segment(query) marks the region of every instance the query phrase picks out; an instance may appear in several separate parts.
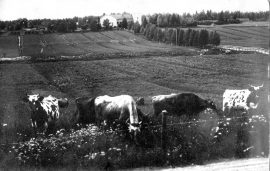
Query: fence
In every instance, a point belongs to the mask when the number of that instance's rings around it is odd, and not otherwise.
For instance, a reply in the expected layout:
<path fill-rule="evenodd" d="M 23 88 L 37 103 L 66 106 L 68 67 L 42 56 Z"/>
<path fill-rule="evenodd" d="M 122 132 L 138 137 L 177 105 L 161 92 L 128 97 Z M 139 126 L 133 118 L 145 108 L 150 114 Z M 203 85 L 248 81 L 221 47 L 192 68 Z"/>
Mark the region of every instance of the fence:
<path fill-rule="evenodd" d="M 169 123 L 168 113 L 164 110 L 159 118 L 152 119 L 150 123 L 142 125 L 142 129 L 140 134 L 138 143 L 134 143 L 134 139 L 131 138 L 127 130 L 123 129 L 108 130 L 104 130 L 93 125 L 68 133 L 63 130 L 58 131 L 55 135 L 33 139 L 33 138 L 28 141 L 9 144 L 1 144 L 4 150 L 0 151 L 3 157 L 6 152 L 14 150 L 15 161 L 21 165 L 46 166 L 50 165 L 59 166 L 68 166 L 74 164 L 79 167 L 84 167 L 88 168 L 93 166 L 101 168 L 112 167 L 115 169 L 148 166 L 177 165 L 196 163 L 200 164 L 207 160 L 219 158 L 242 157 L 247 157 L 259 155 L 268 155 L 268 150 L 269 146 L 268 137 L 269 125 L 265 116 L 261 115 L 257 115 L 249 116 L 239 111 L 239 115 L 232 117 L 211 118 L 209 113 L 209 118 L 202 120 L 182 121 L 173 123 Z"/>

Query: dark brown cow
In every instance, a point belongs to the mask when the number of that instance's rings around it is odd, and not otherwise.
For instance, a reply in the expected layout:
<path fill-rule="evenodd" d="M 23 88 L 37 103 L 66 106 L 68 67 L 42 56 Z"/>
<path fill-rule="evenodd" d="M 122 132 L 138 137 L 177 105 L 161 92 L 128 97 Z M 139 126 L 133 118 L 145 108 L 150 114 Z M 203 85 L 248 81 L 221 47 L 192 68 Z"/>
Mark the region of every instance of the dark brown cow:
<path fill-rule="evenodd" d="M 154 115 L 158 115 L 159 114 L 164 110 L 166 110 L 169 114 L 178 116 L 185 115 L 189 118 L 193 118 L 198 116 L 198 114 L 208 108 L 210 108 L 216 111 L 217 110 L 216 106 L 213 101 L 209 100 L 205 100 L 196 95 L 192 93 L 181 93 L 183 94 L 179 94 L 161 95 L 152 97 L 152 101 L 154 110 Z"/>

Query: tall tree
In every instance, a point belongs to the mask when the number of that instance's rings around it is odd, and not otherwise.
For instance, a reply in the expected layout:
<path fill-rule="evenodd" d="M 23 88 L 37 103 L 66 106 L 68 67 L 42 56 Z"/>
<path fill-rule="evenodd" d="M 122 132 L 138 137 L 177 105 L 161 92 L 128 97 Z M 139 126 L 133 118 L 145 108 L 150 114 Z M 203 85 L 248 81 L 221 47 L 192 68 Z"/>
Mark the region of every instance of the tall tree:
<path fill-rule="evenodd" d="M 139 33 L 141 28 L 141 27 L 138 21 L 136 21 L 136 22 L 133 26 L 134 33 Z"/>
<path fill-rule="evenodd" d="M 104 30 L 109 30 L 110 26 L 110 23 L 108 19 L 105 19 L 103 22 L 103 27 L 106 29 Z"/>
<path fill-rule="evenodd" d="M 144 15 L 140 18 L 142 18 L 142 27 L 145 28 L 148 23 L 145 15 Z"/>
<path fill-rule="evenodd" d="M 97 20 L 93 20 L 92 22 L 91 20 L 90 27 L 91 31 L 98 31 L 99 29 L 99 22 Z"/>
<path fill-rule="evenodd" d="M 199 40 L 199 46 L 203 47 L 208 44 L 208 42 L 209 34 L 207 30 L 203 29 L 201 31 L 200 29 Z"/>
<path fill-rule="evenodd" d="M 215 31 L 213 34 L 212 44 L 216 45 L 217 47 L 220 43 L 220 35 Z"/>
<path fill-rule="evenodd" d="M 160 13 L 157 18 L 157 26 L 160 27 L 162 26 L 162 15 Z"/>
<path fill-rule="evenodd" d="M 128 23 L 127 24 L 127 19 L 125 18 L 123 18 L 122 24 L 122 28 L 127 29 Z"/>

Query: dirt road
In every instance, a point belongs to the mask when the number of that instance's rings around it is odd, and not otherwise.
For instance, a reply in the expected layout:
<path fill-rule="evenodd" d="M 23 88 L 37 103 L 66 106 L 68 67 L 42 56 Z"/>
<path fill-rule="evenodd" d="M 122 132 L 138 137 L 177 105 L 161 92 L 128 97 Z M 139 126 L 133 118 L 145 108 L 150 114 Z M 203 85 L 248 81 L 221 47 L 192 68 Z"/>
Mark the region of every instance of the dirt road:
<path fill-rule="evenodd" d="M 195 165 L 186 167 L 166 168 L 141 168 L 135 169 L 135 171 L 140 170 L 161 170 L 168 171 L 170 170 L 175 171 L 177 170 L 186 171 L 190 170 L 195 171 L 239 171 L 253 171 L 257 170 L 262 171 L 269 171 L 269 158 L 253 158 L 251 159 L 246 159 L 232 160 L 234 161 L 229 160 L 218 162 L 213 163 L 204 165 L 199 165 L 201 166 Z"/>

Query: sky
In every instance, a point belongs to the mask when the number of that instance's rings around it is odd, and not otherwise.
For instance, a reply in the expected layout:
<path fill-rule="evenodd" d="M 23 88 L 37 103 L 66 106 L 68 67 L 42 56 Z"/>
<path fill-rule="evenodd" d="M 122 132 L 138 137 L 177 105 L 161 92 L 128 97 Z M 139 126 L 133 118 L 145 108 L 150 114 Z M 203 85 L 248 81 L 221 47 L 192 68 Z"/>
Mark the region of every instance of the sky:
<path fill-rule="evenodd" d="M 71 18 L 75 16 L 81 17 L 93 15 L 96 16 L 100 16 L 104 13 L 108 14 L 113 13 L 117 13 L 128 12 L 137 15 L 159 13 L 175 13 L 182 14 L 185 12 L 190 14 L 204 10 L 210 10 L 218 12 L 222 10 L 235 11 L 239 10 L 245 12 L 256 11 L 266 11 L 269 9 L 268 0 L 0 0 L 0 20 L 14 20 L 20 18 L 34 19 L 43 18 L 57 19 L 64 18 Z"/>

